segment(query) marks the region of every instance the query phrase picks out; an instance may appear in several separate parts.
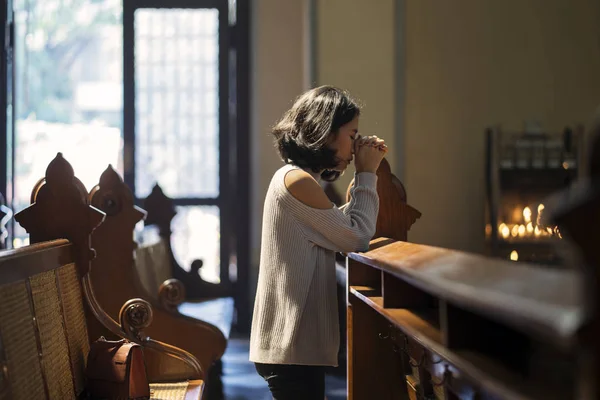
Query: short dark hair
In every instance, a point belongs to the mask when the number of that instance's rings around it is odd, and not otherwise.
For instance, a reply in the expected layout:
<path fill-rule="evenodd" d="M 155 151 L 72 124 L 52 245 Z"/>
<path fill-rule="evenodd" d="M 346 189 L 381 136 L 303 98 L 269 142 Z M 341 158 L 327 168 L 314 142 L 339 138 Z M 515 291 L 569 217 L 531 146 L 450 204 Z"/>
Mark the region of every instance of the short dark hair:
<path fill-rule="evenodd" d="M 360 107 L 350 96 L 346 91 L 332 86 L 322 86 L 310 90 L 298 97 L 293 105 L 273 128 L 272 133 L 275 138 L 276 146 L 283 161 L 314 172 L 321 172 L 321 179 L 328 181 L 334 181 L 340 176 L 340 172 L 332 170 L 340 163 L 335 156 L 335 151 L 327 146 L 335 138 L 341 126 L 347 124 L 360 114 Z"/>

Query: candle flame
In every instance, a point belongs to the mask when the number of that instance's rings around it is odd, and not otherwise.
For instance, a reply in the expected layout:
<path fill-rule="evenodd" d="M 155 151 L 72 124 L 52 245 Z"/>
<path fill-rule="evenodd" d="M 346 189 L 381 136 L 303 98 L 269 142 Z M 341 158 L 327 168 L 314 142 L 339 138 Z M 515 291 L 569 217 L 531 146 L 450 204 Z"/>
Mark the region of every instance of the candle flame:
<path fill-rule="evenodd" d="M 518 235 L 518 225 L 514 224 L 512 228 L 511 233 L 512 236 L 515 237 Z"/>
<path fill-rule="evenodd" d="M 510 235 L 510 231 L 507 225 L 503 223 L 499 225 L 499 231 L 502 236 L 502 237 L 506 239 Z"/>
<path fill-rule="evenodd" d="M 529 223 L 531 221 L 531 217 L 532 213 L 530 208 L 529 207 L 525 207 L 523 210 L 523 215 L 525 223 Z"/>

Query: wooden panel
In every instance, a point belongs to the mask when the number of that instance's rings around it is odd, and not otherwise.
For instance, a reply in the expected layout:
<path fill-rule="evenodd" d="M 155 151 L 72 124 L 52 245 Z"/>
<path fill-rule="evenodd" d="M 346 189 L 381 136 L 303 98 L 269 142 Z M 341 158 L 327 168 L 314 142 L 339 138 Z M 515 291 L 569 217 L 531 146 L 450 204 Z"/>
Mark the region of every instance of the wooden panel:
<path fill-rule="evenodd" d="M 430 360 L 436 359 L 435 368 L 451 367 L 453 373 L 452 382 L 457 383 L 460 389 L 460 382 L 467 381 L 471 383 L 465 387 L 483 387 L 488 394 L 508 399 L 563 399 L 570 398 L 566 394 L 564 385 L 554 383 L 542 385 L 543 381 L 531 382 L 528 377 L 499 362 L 490 356 L 470 349 L 451 350 L 443 345 L 443 333 L 431 318 L 420 316 L 406 309 L 387 309 L 383 307 L 383 298 L 378 296 L 369 296 L 369 288 L 359 287 L 350 287 L 353 310 L 356 303 L 361 302 L 372 311 L 377 312 L 409 338 L 411 356 L 418 362 L 422 356 L 424 349 L 435 356 L 426 358 L 425 365 L 429 371 L 433 371 Z M 354 335 L 353 347 L 349 352 L 356 353 L 358 348 L 364 347 L 369 350 L 377 343 L 371 335 Z M 502 338 L 488 345 L 497 345 L 496 349 L 501 349 Z M 362 386 L 365 382 L 359 381 L 358 386 Z M 352 324 L 356 327 L 356 321 Z M 438 376 L 438 381 L 442 378 Z"/>
<path fill-rule="evenodd" d="M 364 265 L 351 259 L 348 259 L 347 268 L 347 285 L 354 286 L 358 285 L 363 286 L 367 286 L 381 293 L 381 275 L 379 271 Z"/>
<path fill-rule="evenodd" d="M 411 309 L 418 308 L 437 308 L 437 300 L 427 293 L 419 289 L 403 280 L 381 270 L 382 278 L 382 285 L 383 307 L 386 308 L 407 308 Z"/>
<path fill-rule="evenodd" d="M 405 381 L 397 378 L 404 376 L 402 368 L 401 356 L 393 350 L 393 345 L 388 336 L 390 331 L 388 322 L 354 295 L 349 295 L 351 314 L 348 319 L 349 346 L 352 350 L 348 358 L 349 372 L 348 382 L 349 400 L 370 400 L 375 399 L 388 400 L 408 400 L 408 394 Z"/>

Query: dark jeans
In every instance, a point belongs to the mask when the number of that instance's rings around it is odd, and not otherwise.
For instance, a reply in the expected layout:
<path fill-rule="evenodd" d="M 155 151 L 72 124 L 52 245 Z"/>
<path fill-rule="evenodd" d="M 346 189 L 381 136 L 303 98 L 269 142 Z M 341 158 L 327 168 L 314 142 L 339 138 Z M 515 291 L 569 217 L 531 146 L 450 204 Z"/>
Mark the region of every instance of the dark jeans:
<path fill-rule="evenodd" d="M 287 365 L 255 363 L 256 370 L 260 376 L 266 380 L 274 400 L 323 400 L 325 396 L 325 368 L 321 366 Z"/>

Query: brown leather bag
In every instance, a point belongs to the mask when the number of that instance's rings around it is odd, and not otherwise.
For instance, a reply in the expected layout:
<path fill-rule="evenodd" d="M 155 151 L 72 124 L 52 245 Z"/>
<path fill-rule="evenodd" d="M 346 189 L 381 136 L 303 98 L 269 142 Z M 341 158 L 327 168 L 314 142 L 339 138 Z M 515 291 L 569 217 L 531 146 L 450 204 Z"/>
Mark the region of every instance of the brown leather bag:
<path fill-rule="evenodd" d="M 87 387 L 88 396 L 93 399 L 150 399 L 150 390 L 141 346 L 123 339 L 119 341 L 107 341 L 102 337 L 92 343 L 88 357 L 86 369 Z"/>

